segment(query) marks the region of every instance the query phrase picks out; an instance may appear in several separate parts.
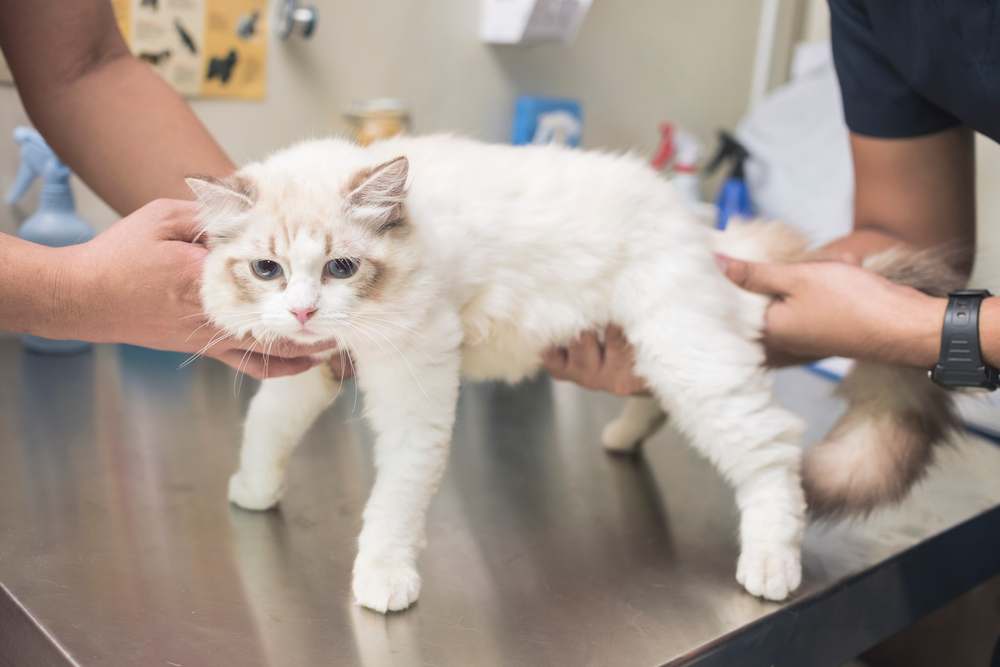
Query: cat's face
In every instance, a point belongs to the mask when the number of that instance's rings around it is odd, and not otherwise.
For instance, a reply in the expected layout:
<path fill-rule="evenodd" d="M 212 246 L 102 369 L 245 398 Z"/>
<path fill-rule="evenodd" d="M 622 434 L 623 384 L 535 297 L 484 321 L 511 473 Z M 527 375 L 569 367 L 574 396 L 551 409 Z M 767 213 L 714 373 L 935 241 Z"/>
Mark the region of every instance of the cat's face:
<path fill-rule="evenodd" d="M 187 179 L 202 205 L 201 215 L 210 250 L 203 273 L 202 300 L 207 314 L 222 328 L 236 335 L 250 333 L 263 343 L 280 337 L 306 343 L 332 339 L 342 342 L 361 329 L 367 313 L 378 312 L 388 290 L 405 271 L 409 230 L 404 207 L 408 161 L 404 156 L 383 164 L 355 171 L 335 186 L 326 178 L 276 171 L 266 164 L 251 167 L 225 179 L 195 178 Z"/>

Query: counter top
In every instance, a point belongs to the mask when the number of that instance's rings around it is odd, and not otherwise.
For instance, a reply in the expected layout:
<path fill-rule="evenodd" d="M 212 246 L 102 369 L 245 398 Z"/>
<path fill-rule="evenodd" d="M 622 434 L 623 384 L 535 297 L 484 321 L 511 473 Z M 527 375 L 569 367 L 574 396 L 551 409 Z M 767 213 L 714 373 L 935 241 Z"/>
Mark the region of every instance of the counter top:
<path fill-rule="evenodd" d="M 640 458 L 609 458 L 598 444 L 599 429 L 619 409 L 619 400 L 541 379 L 515 388 L 492 384 L 468 385 L 462 389 L 451 464 L 430 515 L 422 597 L 412 610 L 386 617 L 355 607 L 350 601 L 350 573 L 361 512 L 372 478 L 371 435 L 360 418 L 363 401 L 348 384 L 339 401 L 312 429 L 290 465 L 290 488 L 279 510 L 255 515 L 226 503 L 226 481 L 235 464 L 243 411 L 255 387 L 212 361 L 178 370 L 179 356 L 124 347 L 100 347 L 85 355 L 59 358 L 25 354 L 15 340 L 0 340 L 0 635 L 0 665 L 278 665 L 704 665 L 836 665 L 1000 570 L 1000 447 L 970 437 L 944 453 L 930 475 L 903 505 L 861 521 L 810 527 L 806 539 L 803 586 L 792 600 L 781 605 L 750 598 L 734 581 L 737 517 L 732 494 L 710 466 L 668 428 L 648 443 Z M 833 422 L 839 409 L 827 382 L 798 369 L 779 374 L 779 393 L 786 405 L 808 417 L 813 440 Z"/>

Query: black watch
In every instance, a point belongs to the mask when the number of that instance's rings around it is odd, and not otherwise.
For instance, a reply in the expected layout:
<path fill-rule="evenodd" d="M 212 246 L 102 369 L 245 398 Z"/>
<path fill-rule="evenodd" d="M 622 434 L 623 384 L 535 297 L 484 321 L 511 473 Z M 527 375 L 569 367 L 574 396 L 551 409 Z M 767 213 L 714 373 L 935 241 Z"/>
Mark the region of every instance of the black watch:
<path fill-rule="evenodd" d="M 982 356 L 979 333 L 979 313 L 982 300 L 992 294 L 987 290 L 958 290 L 950 293 L 944 318 L 939 359 L 929 376 L 936 383 L 946 388 L 977 387 L 995 390 L 998 386 L 998 370 L 985 363 Z"/>

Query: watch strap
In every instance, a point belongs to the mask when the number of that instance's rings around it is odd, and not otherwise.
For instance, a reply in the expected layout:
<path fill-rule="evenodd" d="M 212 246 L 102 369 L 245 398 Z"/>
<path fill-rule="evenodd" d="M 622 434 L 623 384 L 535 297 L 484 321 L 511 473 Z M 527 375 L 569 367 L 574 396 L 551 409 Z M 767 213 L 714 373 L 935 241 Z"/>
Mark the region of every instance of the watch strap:
<path fill-rule="evenodd" d="M 998 373 L 996 369 L 986 364 L 982 356 L 979 335 L 979 314 L 982 300 L 992 294 L 987 290 L 959 290 L 949 294 L 942 330 L 941 347 L 938 361 L 931 373 L 932 380 L 945 387 L 977 387 L 996 389 L 998 385 Z"/>

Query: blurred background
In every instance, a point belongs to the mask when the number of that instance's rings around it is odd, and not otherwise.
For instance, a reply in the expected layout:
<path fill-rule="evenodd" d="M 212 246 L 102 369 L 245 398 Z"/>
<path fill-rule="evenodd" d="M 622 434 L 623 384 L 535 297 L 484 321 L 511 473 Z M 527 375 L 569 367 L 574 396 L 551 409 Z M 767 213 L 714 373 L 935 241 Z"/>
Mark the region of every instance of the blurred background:
<path fill-rule="evenodd" d="M 829 37 L 829 18 L 825 0 L 596 0 L 572 41 L 509 45 L 485 44 L 479 34 L 481 3 L 468 0 L 366 0 L 310 0 L 319 17 L 315 32 L 308 40 L 297 34 L 283 41 L 273 35 L 272 26 L 262 26 L 268 33 L 266 92 L 259 100 L 191 98 L 192 107 L 231 156 L 241 164 L 303 138 L 351 132 L 343 113 L 359 101 L 390 97 L 406 104 L 416 133 L 448 131 L 492 141 L 509 141 L 515 99 L 524 93 L 579 100 L 584 112 L 583 146 L 652 155 L 660 140 L 658 125 L 667 120 L 693 134 L 709 152 L 719 128 L 734 128 L 768 95 L 790 81 L 796 53 L 805 45 L 822 45 Z M 991 252 L 1000 236 L 988 222 L 1000 218 L 1000 197 L 991 186 L 1000 175 L 1000 148 L 980 138 L 977 147 L 981 254 Z M 0 137 L 9 137 L 14 127 L 28 123 L 14 87 L 0 86 Z M 81 215 L 100 230 L 117 217 L 78 181 L 74 181 Z M 17 168 L 17 151 L 10 150 L 0 165 L 0 184 L 9 185 Z M 0 231 L 14 232 L 16 216 L 9 211 L 0 217 Z M 719 178 L 702 185 L 705 196 L 711 199 Z M 275 21 L 276 1 L 268 3 L 265 21 Z M 20 208 L 34 211 L 34 200 L 28 197 Z"/>

